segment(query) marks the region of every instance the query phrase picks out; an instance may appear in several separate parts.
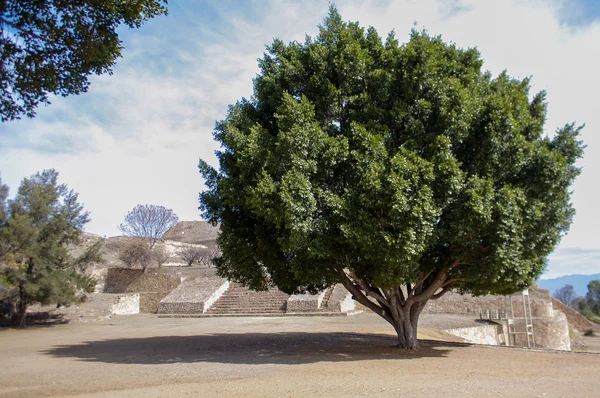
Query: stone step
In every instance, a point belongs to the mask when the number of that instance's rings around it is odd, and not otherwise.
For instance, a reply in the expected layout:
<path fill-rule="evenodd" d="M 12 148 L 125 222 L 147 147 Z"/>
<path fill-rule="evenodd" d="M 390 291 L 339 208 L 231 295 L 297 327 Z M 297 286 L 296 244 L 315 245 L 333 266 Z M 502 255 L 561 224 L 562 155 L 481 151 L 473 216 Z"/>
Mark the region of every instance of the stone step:
<path fill-rule="evenodd" d="M 275 308 L 270 307 L 258 308 L 251 308 L 240 307 L 236 308 L 216 308 L 209 312 L 214 313 L 221 312 L 219 313 L 232 312 L 238 312 L 242 311 L 251 312 L 268 312 L 272 311 L 277 312 L 285 312 L 285 309 Z"/>
<path fill-rule="evenodd" d="M 275 305 L 263 305 L 249 306 L 236 304 L 232 305 L 217 305 L 210 307 L 213 308 L 277 308 L 277 309 L 285 307 L 285 304 L 281 303 L 279 303 Z"/>
<path fill-rule="evenodd" d="M 226 298 L 221 298 L 216 301 L 225 302 L 243 302 L 241 303 L 249 302 L 253 302 L 257 303 L 262 302 L 270 303 L 279 302 L 286 302 L 288 298 L 272 299 L 260 299 L 255 298 L 251 299 L 239 298 L 237 299 L 229 297 L 224 297 Z"/>
<path fill-rule="evenodd" d="M 252 303 L 252 304 L 257 305 L 271 305 L 282 304 L 286 302 L 285 300 L 280 300 L 271 302 L 257 301 Z M 220 306 L 222 304 L 227 305 L 233 305 L 238 304 L 247 306 L 249 302 L 235 301 L 226 301 L 228 302 L 219 303 Z"/>
<path fill-rule="evenodd" d="M 334 288 L 333 286 L 328 288 L 327 288 L 324 294 L 321 304 L 321 308 L 326 307 L 328 306 L 329 300 L 332 294 Z"/>
<path fill-rule="evenodd" d="M 284 311 L 268 310 L 256 310 L 241 309 L 237 310 L 232 310 L 223 312 L 215 311 L 209 313 L 216 314 L 227 314 L 252 313 L 256 314 L 256 313 L 260 314 L 261 313 L 281 313 L 281 314 L 285 313 Z"/>
<path fill-rule="evenodd" d="M 260 314 L 283 315 L 285 311 L 285 305 L 289 296 L 284 293 L 277 290 L 273 290 L 261 292 L 252 291 L 236 283 L 231 283 L 228 290 L 208 309 L 207 313 L 201 315 L 228 315 L 241 316 L 245 314 L 249 316 L 260 316 Z"/>
<path fill-rule="evenodd" d="M 282 312 L 278 313 L 250 313 L 228 314 L 214 314 L 210 313 L 198 314 L 170 314 L 158 315 L 159 318 L 207 318 L 230 317 L 292 317 L 296 316 L 300 317 L 319 316 L 321 317 L 326 316 L 348 316 L 357 314 L 363 311 L 343 312 L 329 312 L 285 313 Z"/>

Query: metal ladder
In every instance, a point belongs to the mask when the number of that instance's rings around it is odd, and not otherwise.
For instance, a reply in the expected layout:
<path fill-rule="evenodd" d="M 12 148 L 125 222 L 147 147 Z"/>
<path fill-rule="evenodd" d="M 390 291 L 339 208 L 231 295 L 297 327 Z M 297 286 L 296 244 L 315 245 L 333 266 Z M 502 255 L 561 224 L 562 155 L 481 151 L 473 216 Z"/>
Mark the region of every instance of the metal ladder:
<path fill-rule="evenodd" d="M 528 348 L 535 348 L 535 340 L 532 317 L 531 304 L 529 292 L 528 290 L 522 290 L 523 306 L 523 310 L 525 326 L 525 331 L 515 331 L 515 322 L 513 301 L 510 295 L 510 305 L 511 317 L 507 319 L 507 329 L 509 337 L 512 336 L 513 347 L 516 345 L 516 339 L 517 335 L 526 335 Z"/>

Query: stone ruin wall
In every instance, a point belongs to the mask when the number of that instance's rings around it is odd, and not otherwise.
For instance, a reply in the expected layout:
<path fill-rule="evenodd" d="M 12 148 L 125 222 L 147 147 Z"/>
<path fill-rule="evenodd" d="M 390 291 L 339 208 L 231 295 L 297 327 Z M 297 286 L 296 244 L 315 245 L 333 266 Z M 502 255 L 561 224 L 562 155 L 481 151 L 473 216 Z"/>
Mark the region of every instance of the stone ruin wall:
<path fill-rule="evenodd" d="M 510 302 L 512 297 L 512 306 L 514 318 L 515 331 L 526 331 L 524 316 L 523 295 L 518 293 L 508 297 L 504 296 L 475 296 L 468 294 L 463 295 L 449 291 L 442 298 L 429 301 L 423 312 L 431 314 L 455 314 L 468 315 L 478 318 L 482 312 L 484 320 L 490 313 L 494 319 L 500 313 L 505 320 L 497 320 L 499 340 L 505 340 L 507 333 L 507 325 L 506 316 L 511 317 L 511 309 Z M 549 291 L 543 289 L 535 288 L 529 290 L 535 346 L 539 348 L 562 350 L 570 350 L 569 323 L 564 313 L 554 307 Z M 511 344 L 519 346 L 527 346 L 527 335 L 511 335 Z"/>
<path fill-rule="evenodd" d="M 471 315 L 479 318 L 480 311 L 486 312 L 487 310 L 493 311 L 508 312 L 510 315 L 510 300 L 505 296 L 485 295 L 487 296 L 474 296 L 470 294 L 461 294 L 453 292 L 448 292 L 442 298 L 435 300 L 429 300 L 422 313 L 437 314 L 452 314 Z M 532 317 L 550 317 L 554 316 L 554 310 L 549 292 L 541 290 L 530 290 L 530 298 Z M 523 300 L 521 292 L 512 296 L 513 309 L 515 317 L 523 317 Z"/>

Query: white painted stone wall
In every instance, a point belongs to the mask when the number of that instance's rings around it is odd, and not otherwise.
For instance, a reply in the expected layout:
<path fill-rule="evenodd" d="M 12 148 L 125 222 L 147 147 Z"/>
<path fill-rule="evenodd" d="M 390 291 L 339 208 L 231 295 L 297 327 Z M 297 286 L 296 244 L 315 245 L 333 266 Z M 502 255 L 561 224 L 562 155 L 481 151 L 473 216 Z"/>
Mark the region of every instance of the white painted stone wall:
<path fill-rule="evenodd" d="M 229 281 L 225 281 L 217 290 L 204 301 L 203 313 L 206 313 L 211 306 L 226 292 L 229 287 L 230 283 Z"/>
<path fill-rule="evenodd" d="M 495 345 L 499 345 L 498 326 L 500 325 L 493 325 L 485 325 L 472 327 L 449 329 L 444 331 L 450 334 L 464 339 L 466 342 L 476 344 Z"/>
<path fill-rule="evenodd" d="M 354 311 L 355 309 L 355 302 L 352 298 L 352 296 L 349 292 L 346 297 L 341 301 L 340 302 L 340 311 L 343 312 L 347 312 Z"/>
<path fill-rule="evenodd" d="M 137 293 L 131 293 L 133 294 L 119 295 L 117 301 L 113 306 L 112 311 L 112 315 L 128 315 L 139 314 L 140 310 L 140 295 Z"/>

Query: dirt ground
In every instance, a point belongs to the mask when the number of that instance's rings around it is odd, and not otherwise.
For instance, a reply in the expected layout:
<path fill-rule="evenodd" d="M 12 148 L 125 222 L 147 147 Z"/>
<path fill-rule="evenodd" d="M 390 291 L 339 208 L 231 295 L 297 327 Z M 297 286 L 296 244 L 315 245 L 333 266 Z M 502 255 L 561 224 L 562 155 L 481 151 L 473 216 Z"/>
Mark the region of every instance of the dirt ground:
<path fill-rule="evenodd" d="M 76 396 L 87 397 L 173 397 L 277 396 L 281 397 L 310 396 L 455 397 L 472 396 L 541 397 L 595 397 L 600 395 L 600 355 L 587 353 L 563 353 L 510 348 L 471 346 L 452 341 L 440 341 L 453 338 L 434 329 L 463 326 L 475 322 L 461 317 L 441 319 L 423 315 L 419 336 L 423 347 L 418 353 L 394 349 L 395 340 L 388 325 L 374 314 L 362 314 L 350 317 L 169 319 L 148 315 L 117 317 L 104 321 L 33 328 L 26 330 L 0 329 L 0 357 L 3 368 L 0 374 L 0 397 Z"/>

